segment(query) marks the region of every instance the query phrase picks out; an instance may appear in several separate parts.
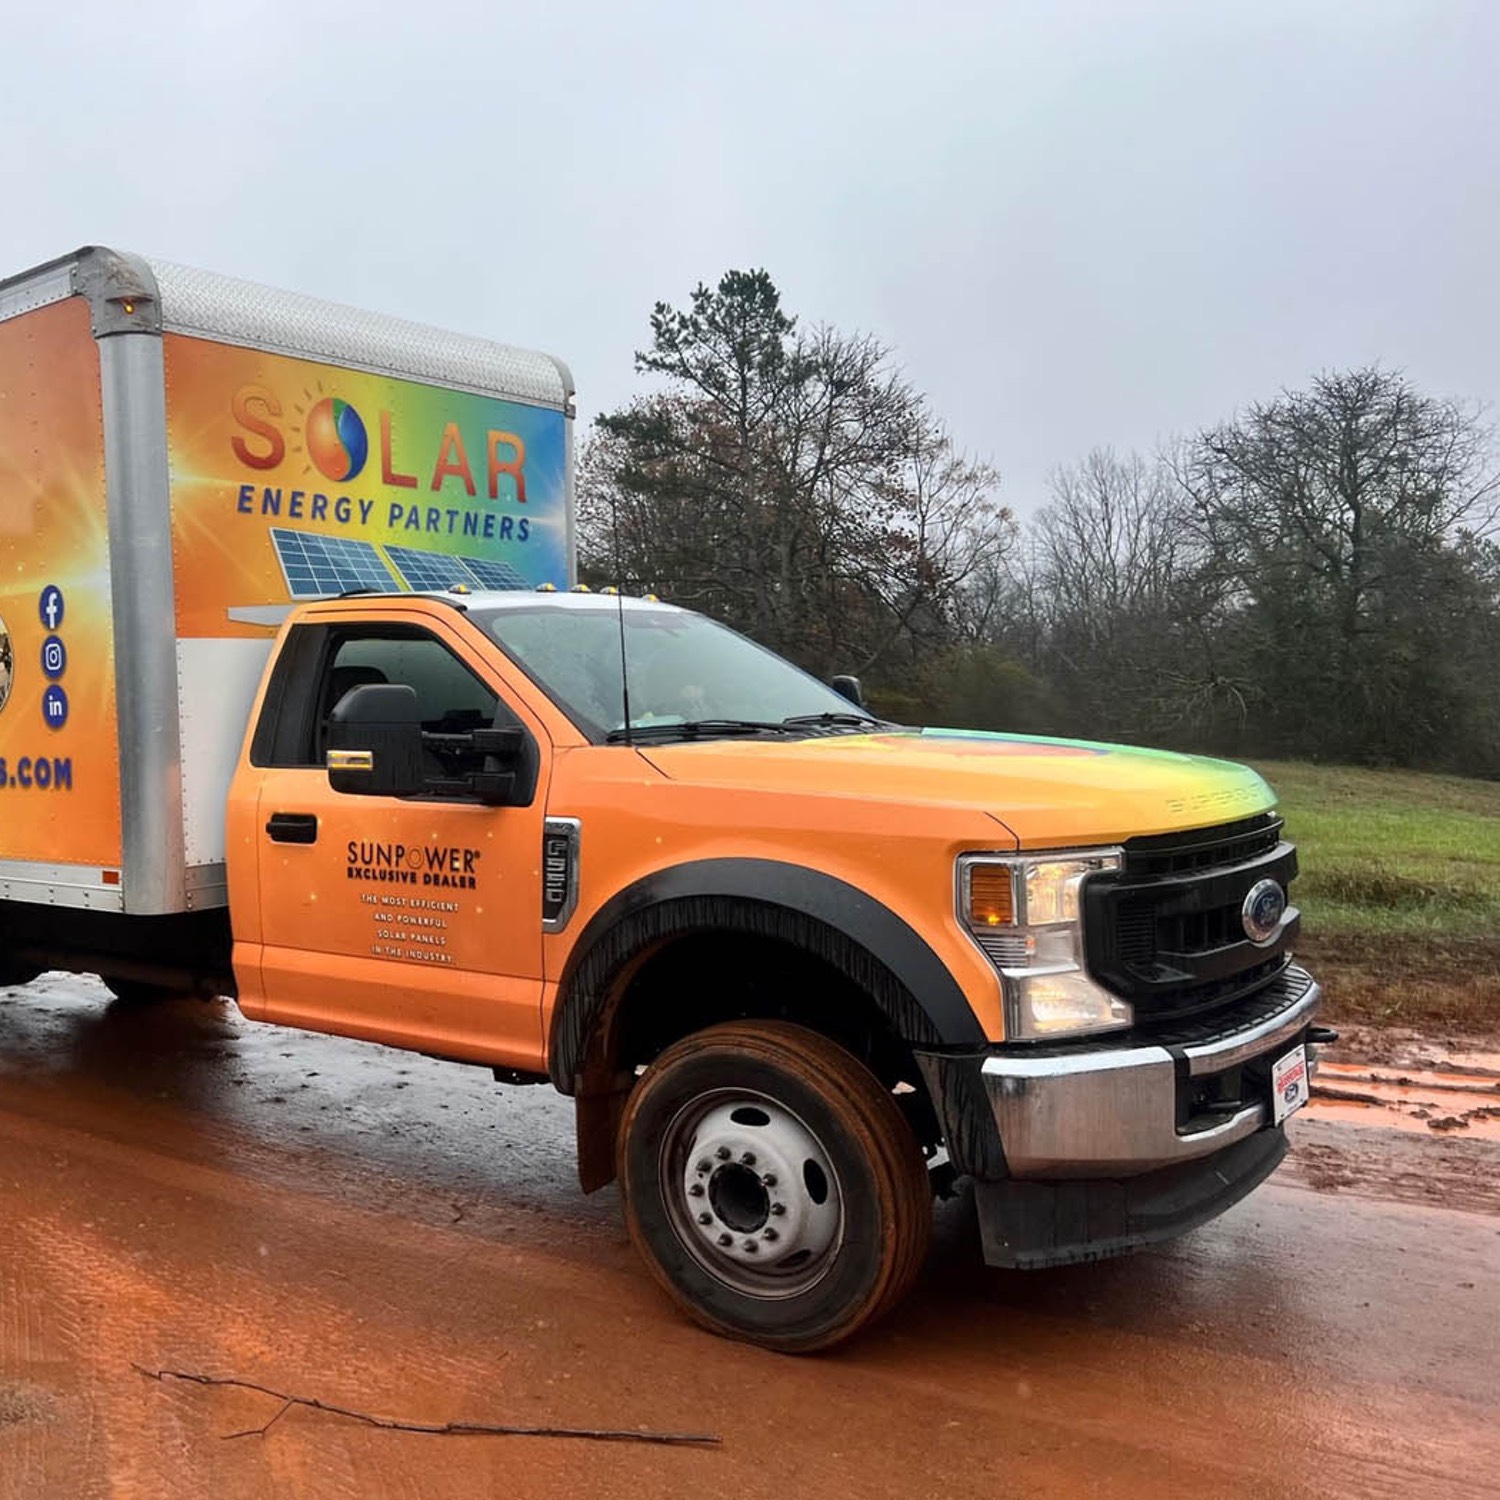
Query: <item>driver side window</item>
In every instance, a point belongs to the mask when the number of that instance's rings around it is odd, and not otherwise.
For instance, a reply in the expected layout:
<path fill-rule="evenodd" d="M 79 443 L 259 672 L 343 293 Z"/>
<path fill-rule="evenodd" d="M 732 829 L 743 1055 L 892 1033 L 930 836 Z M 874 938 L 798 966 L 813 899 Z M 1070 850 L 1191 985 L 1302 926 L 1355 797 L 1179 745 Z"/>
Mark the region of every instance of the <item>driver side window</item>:
<path fill-rule="evenodd" d="M 415 690 L 425 731 L 454 734 L 494 724 L 499 698 L 444 646 L 430 637 L 393 638 L 352 637 L 342 640 L 333 652 L 325 676 L 329 689 L 328 712 L 355 685 L 386 683 L 408 685 Z"/>
<path fill-rule="evenodd" d="M 515 723 L 508 710 L 503 710 L 496 694 L 444 645 L 428 635 L 401 634 L 335 636 L 324 667 L 313 725 L 313 738 L 304 763 L 315 767 L 325 764 L 330 719 L 335 707 L 353 689 L 367 685 L 389 684 L 410 686 L 416 694 L 422 727 L 427 734 L 460 735 L 479 728 Z M 428 771 L 441 777 L 460 769 L 439 755 Z"/>

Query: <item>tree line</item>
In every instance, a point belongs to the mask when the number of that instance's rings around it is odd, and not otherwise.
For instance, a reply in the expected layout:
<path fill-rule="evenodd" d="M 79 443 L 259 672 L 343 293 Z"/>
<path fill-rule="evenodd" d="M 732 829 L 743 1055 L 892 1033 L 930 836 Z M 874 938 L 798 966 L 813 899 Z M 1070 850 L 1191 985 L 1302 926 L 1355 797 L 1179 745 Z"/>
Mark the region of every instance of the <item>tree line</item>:
<path fill-rule="evenodd" d="M 1403 373 L 1377 368 L 1328 373 L 1150 455 L 1096 451 L 1054 472 L 1047 503 L 1023 525 L 1003 502 L 998 470 L 964 454 L 879 341 L 794 319 L 767 273 L 752 270 L 697 288 L 685 310 L 658 303 L 636 369 L 653 378 L 651 391 L 597 420 L 579 465 L 579 532 L 584 580 L 655 593 L 723 620 L 824 678 L 839 671 L 859 674 L 876 709 L 899 720 L 1115 739 L 1227 754 L 1402 765 L 1500 777 L 1500 463 L 1477 409 L 1421 393 Z"/>

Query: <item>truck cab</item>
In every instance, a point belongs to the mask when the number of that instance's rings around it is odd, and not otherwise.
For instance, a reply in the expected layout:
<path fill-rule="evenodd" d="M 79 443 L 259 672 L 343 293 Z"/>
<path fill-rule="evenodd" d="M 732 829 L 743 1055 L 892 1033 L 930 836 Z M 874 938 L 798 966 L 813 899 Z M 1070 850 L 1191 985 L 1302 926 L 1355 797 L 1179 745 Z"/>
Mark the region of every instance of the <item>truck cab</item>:
<path fill-rule="evenodd" d="M 889 725 L 716 622 L 661 602 L 584 593 L 456 591 L 332 600 L 299 608 L 278 636 L 228 796 L 227 839 L 234 982 L 245 1014 L 490 1066 L 506 1081 L 548 1081 L 577 1100 L 580 1173 L 587 1189 L 619 1179 L 631 1233 L 657 1278 L 684 1310 L 720 1332 L 795 1351 L 834 1344 L 895 1303 L 921 1265 L 935 1185 L 971 1177 L 987 1260 L 1030 1268 L 1099 1257 L 1177 1234 L 1222 1210 L 1270 1173 L 1286 1151 L 1283 1115 L 1304 1093 L 1318 985 L 1291 958 L 1300 919 L 1286 897 L 1297 864 L 1260 777 L 1224 762 L 1119 747 Z"/>

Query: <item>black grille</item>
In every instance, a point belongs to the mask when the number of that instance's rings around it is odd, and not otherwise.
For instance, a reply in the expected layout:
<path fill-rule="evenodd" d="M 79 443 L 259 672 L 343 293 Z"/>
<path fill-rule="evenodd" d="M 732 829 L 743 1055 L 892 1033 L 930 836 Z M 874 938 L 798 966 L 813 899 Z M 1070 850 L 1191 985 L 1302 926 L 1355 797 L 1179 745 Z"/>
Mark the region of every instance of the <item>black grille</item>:
<path fill-rule="evenodd" d="M 1276 847 L 1283 825 L 1282 820 L 1269 813 L 1251 819 L 1207 829 L 1134 839 L 1125 844 L 1125 872 L 1132 877 L 1159 877 L 1236 864 L 1251 859 Z"/>
<path fill-rule="evenodd" d="M 1246 894 L 1259 882 L 1270 878 L 1286 888 L 1297 872 L 1295 849 L 1280 839 L 1281 821 L 1271 815 L 1212 828 L 1135 840 L 1124 845 L 1124 869 L 1117 875 L 1101 875 L 1090 880 L 1085 897 L 1087 959 L 1093 976 L 1134 1005 L 1138 1025 L 1158 1025 L 1222 1008 L 1270 982 L 1285 969 L 1300 924 L 1294 911 L 1271 945 L 1250 942 L 1241 917 Z"/>

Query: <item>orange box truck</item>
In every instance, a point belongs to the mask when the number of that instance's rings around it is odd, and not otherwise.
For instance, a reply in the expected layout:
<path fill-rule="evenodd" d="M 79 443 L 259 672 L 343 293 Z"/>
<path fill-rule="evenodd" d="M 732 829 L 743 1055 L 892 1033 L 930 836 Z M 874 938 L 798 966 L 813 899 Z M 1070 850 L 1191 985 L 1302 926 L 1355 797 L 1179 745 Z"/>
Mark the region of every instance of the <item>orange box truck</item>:
<path fill-rule="evenodd" d="M 98 974 L 127 1002 L 180 992 L 232 997 L 249 1019 L 346 1035 L 491 1068 L 501 1081 L 547 1081 L 576 1100 L 580 1179 L 587 1190 L 618 1179 L 630 1234 L 667 1295 L 712 1330 L 792 1352 L 834 1345 L 895 1304 L 918 1274 L 936 1187 L 971 1178 L 986 1259 L 1016 1269 L 1088 1260 L 1152 1243 L 1206 1221 L 1264 1180 L 1286 1152 L 1284 1118 L 1307 1098 L 1320 988 L 1294 960 L 1296 859 L 1261 778 L 1227 762 L 1097 744 L 895 726 L 719 624 L 670 604 L 573 589 L 571 377 L 558 360 L 95 247 L 0 282 L 0 983 L 17 986 L 46 968 Z"/>

